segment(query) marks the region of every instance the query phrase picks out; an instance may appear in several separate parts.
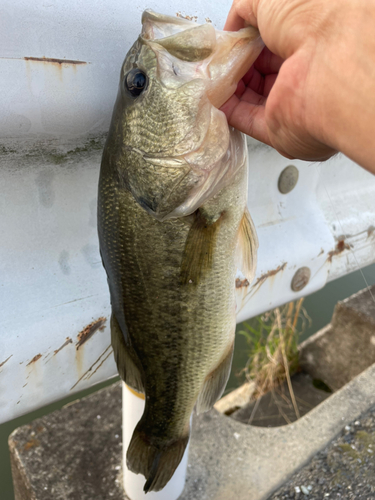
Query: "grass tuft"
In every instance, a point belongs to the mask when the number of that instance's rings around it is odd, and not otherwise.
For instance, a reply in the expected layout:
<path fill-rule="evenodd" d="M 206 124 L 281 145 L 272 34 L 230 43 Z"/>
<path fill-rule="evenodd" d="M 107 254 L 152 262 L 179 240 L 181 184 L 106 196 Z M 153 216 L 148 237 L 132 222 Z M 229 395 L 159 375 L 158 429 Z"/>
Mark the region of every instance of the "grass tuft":
<path fill-rule="evenodd" d="M 245 337 L 250 348 L 248 361 L 244 369 L 247 380 L 255 382 L 256 387 L 253 397 L 258 399 L 267 392 L 272 390 L 286 380 L 296 415 L 298 419 L 300 415 L 296 402 L 290 378 L 298 369 L 299 362 L 298 341 L 306 326 L 306 323 L 311 321 L 302 305 L 304 299 L 302 298 L 295 302 L 291 302 L 282 308 L 277 308 L 253 319 L 252 321 L 243 323 L 244 329 L 238 332 Z"/>

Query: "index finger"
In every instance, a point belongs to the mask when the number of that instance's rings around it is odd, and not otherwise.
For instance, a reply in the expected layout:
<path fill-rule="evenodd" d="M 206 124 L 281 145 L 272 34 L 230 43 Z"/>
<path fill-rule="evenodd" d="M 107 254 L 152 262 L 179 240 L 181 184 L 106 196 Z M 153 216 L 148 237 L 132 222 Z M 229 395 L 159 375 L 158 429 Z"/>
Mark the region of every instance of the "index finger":
<path fill-rule="evenodd" d="M 265 98 L 256 94 L 257 93 L 248 90 L 247 100 L 243 100 L 234 95 L 220 108 L 226 115 L 229 124 L 240 131 L 266 144 L 271 145 L 265 118 Z"/>

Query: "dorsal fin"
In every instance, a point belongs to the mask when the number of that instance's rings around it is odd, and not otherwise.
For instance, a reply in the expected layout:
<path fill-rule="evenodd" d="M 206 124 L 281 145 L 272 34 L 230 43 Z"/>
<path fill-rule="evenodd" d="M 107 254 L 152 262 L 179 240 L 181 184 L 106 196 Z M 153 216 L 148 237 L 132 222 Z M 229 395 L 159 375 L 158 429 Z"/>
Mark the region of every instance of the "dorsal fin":
<path fill-rule="evenodd" d="M 256 270 L 257 260 L 257 250 L 259 245 L 255 227 L 247 207 L 246 206 L 240 225 L 238 239 L 238 267 L 250 283 L 254 278 Z"/>

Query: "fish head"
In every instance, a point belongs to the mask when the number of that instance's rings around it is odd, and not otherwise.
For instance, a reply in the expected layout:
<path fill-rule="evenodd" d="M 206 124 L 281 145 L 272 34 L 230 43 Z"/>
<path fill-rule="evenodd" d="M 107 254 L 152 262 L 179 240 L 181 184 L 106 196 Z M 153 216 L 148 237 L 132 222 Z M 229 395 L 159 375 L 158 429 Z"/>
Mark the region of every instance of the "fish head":
<path fill-rule="evenodd" d="M 225 115 L 218 109 L 234 92 L 238 83 L 264 47 L 257 29 L 250 27 L 235 32 L 217 31 L 212 24 L 199 25 L 186 19 L 158 14 L 146 10 L 142 17 L 142 33 L 130 50 L 122 66 L 119 90 L 110 133 L 116 145 L 110 149 L 119 151 L 116 163 L 119 175 L 138 203 L 159 220 L 189 215 L 219 190 L 233 173 L 244 155 L 243 139 L 240 133 L 231 135 Z"/>

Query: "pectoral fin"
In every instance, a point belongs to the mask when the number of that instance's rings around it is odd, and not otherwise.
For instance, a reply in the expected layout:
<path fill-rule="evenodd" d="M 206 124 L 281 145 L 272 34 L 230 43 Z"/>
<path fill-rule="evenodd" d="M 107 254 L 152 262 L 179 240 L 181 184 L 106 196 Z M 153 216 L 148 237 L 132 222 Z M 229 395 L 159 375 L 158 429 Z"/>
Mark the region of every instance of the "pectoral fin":
<path fill-rule="evenodd" d="M 246 208 L 240 224 L 238 239 L 238 257 L 239 267 L 241 271 L 250 283 L 254 278 L 255 272 L 256 270 L 257 258 L 258 240 L 255 227 L 247 207 Z"/>
<path fill-rule="evenodd" d="M 216 240 L 217 231 L 220 225 L 221 217 L 219 213 L 216 218 L 208 217 L 201 207 L 193 214 L 194 220 L 187 237 L 181 265 L 181 282 L 184 284 L 199 284 L 201 279 L 204 275 L 212 266 L 213 256 Z"/>

